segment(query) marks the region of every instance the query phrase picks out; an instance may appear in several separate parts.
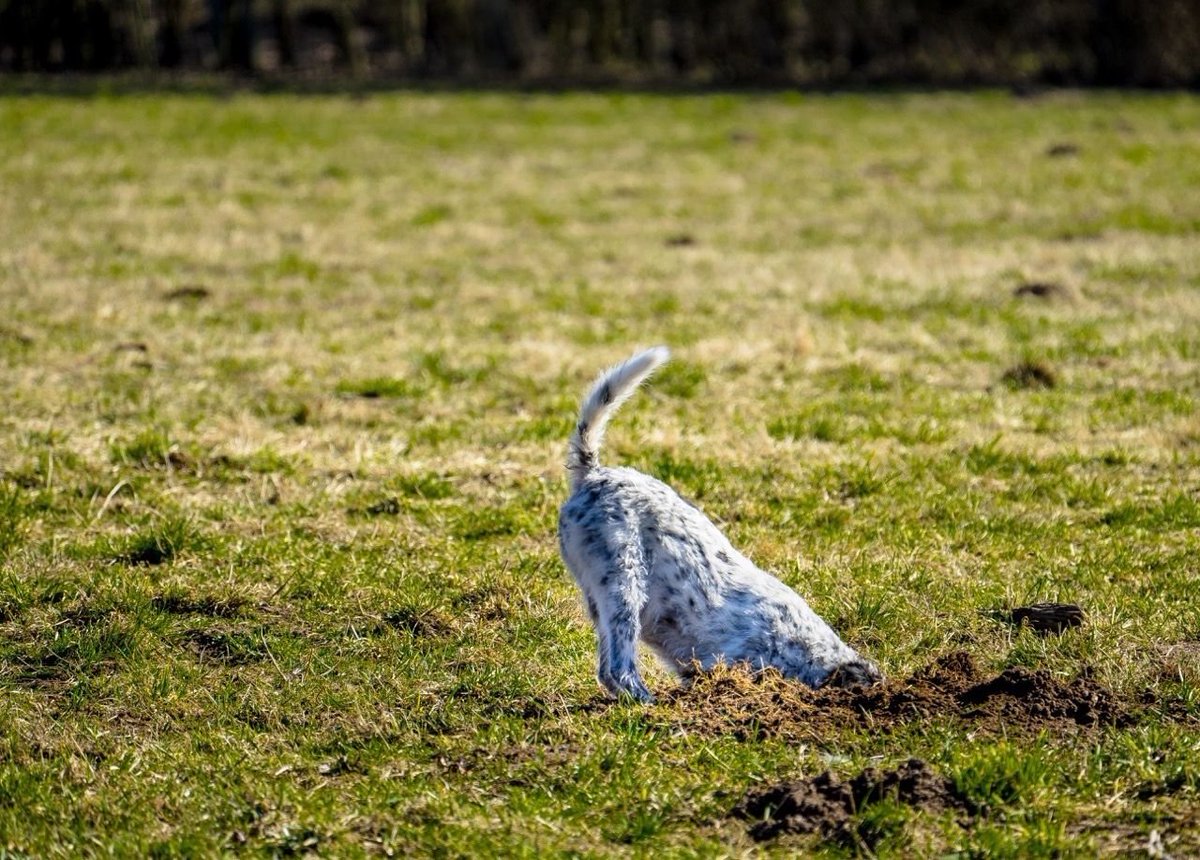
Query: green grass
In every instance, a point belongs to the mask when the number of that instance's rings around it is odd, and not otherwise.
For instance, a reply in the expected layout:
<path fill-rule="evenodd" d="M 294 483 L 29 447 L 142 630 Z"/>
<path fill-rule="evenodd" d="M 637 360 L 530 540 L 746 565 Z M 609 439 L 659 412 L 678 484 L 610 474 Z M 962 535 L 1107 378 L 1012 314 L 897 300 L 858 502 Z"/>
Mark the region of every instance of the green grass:
<path fill-rule="evenodd" d="M 1047 94 L 680 96 L 459 94 L 342 97 L 159 95 L 0 98 L 0 386 L 0 854 L 15 856 L 375 855 L 737 855 L 757 850 L 729 810 L 751 785 L 924 757 L 989 812 L 972 827 L 887 802 L 860 812 L 854 844 L 799 837 L 763 847 L 769 853 L 1048 857 L 1141 851 L 1156 830 L 1170 854 L 1200 853 L 1200 591 L 1195 560 L 1200 554 L 1200 99 L 1185 95 Z M 653 472 L 699 503 L 749 555 L 794 586 L 893 676 L 963 648 L 990 670 L 1021 664 L 1071 676 L 1086 666 L 1121 697 L 1158 699 L 1132 727 L 1005 738 L 935 719 L 887 733 L 847 729 L 803 744 L 680 733 L 664 707 L 596 706 L 591 633 L 555 547 L 555 513 L 566 492 L 563 443 L 583 388 L 602 366 L 660 341 L 674 347 L 675 361 L 617 417 L 603 456 Z M 1074 600 L 1089 613 L 1084 628 L 1046 640 L 999 624 L 995 610 L 1033 600 Z M 1064 287 L 1048 299 L 1013 295 L 1028 280 Z M 1027 384 L 1023 362 L 1051 370 L 1052 385 Z M 1078 154 L 1047 156 L 1062 141 Z"/>

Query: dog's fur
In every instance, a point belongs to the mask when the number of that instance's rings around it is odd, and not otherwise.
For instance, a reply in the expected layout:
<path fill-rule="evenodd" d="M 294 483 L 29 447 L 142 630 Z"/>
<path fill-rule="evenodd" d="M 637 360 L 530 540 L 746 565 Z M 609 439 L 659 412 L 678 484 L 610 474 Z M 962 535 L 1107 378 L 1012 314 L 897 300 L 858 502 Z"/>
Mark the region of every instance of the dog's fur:
<path fill-rule="evenodd" d="M 598 680 L 611 693 L 646 702 L 654 700 L 638 672 L 636 645 L 639 636 L 670 666 L 686 678 L 696 667 L 705 671 L 720 662 L 748 664 L 756 670 L 772 667 L 811 686 L 869 684 L 881 679 L 877 668 L 842 641 L 799 595 L 738 552 L 708 518 L 662 482 L 632 469 L 599 466 L 598 452 L 609 416 L 670 355 L 664 346 L 639 353 L 604 372 L 590 389 L 569 442 L 567 463 L 573 492 L 560 511 L 558 534 L 562 556 L 580 588 L 598 637 Z"/>

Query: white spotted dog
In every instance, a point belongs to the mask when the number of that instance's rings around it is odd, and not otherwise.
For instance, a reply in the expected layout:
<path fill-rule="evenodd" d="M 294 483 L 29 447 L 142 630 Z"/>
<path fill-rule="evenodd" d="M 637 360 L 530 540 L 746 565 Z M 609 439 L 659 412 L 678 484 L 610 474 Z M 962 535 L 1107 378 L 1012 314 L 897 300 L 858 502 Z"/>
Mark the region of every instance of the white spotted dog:
<path fill-rule="evenodd" d="M 705 671 L 720 662 L 748 664 L 756 670 L 772 667 L 815 688 L 827 684 L 868 685 L 882 678 L 876 666 L 843 642 L 797 593 L 739 553 L 705 515 L 662 482 L 630 468 L 600 466 L 597 455 L 609 416 L 670 354 L 664 346 L 640 352 L 601 374 L 583 402 L 578 423 L 569 441 L 567 463 L 573 492 L 560 511 L 558 535 L 562 555 L 582 592 L 598 638 L 598 681 L 614 696 L 626 695 L 644 703 L 654 699 L 638 672 L 636 646 L 639 636 L 671 667 L 686 678 L 696 664 Z"/>

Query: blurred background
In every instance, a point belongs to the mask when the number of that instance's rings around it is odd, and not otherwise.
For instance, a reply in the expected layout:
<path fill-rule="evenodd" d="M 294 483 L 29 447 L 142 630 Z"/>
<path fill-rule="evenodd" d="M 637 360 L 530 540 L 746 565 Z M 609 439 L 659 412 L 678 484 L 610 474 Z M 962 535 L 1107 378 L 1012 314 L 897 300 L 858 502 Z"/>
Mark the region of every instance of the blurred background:
<path fill-rule="evenodd" d="M 541 84 L 624 83 L 678 86 L 1024 85 L 1184 87 L 1200 85 L 1200 0 L 966 0 L 443 0 L 0 0 L 0 72 L 106 72 L 133 70 L 167 73 L 223 70 L 284 80 L 427 80 L 435 82 Z"/>

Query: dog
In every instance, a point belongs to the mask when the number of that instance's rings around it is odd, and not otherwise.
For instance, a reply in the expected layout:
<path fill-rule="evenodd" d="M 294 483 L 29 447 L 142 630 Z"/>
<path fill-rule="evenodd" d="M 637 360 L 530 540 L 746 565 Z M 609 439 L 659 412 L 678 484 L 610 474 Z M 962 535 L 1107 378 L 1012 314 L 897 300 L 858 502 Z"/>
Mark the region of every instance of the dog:
<path fill-rule="evenodd" d="M 640 638 L 684 680 L 721 663 L 749 665 L 754 672 L 772 668 L 812 687 L 869 685 L 882 680 L 878 668 L 845 643 L 796 592 L 743 556 L 698 508 L 686 501 L 666 484 L 634 469 L 599 465 L 599 450 L 609 418 L 649 375 L 669 359 L 669 351 L 662 346 L 642 351 L 602 373 L 591 387 L 569 440 L 567 462 L 572 494 L 560 509 L 558 533 L 561 554 L 580 589 L 597 637 L 597 679 L 610 694 L 643 702 L 654 701 L 638 670 L 637 642 Z"/>

